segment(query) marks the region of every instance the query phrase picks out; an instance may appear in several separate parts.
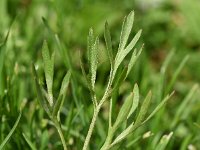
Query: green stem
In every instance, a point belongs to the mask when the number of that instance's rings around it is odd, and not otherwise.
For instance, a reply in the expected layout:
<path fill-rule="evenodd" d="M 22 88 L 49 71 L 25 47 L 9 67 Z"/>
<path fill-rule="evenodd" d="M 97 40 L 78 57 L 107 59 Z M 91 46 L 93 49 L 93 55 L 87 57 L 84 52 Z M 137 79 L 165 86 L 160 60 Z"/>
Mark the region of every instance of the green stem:
<path fill-rule="evenodd" d="M 91 123 L 90 124 L 89 129 L 87 135 L 85 139 L 84 145 L 82 150 L 87 150 L 88 148 L 89 143 L 91 138 L 92 133 L 94 129 L 95 124 L 98 116 L 99 110 L 100 112 L 101 107 L 108 97 L 109 97 L 110 93 L 109 93 L 110 91 L 113 79 L 112 74 L 113 76 L 113 73 L 111 69 L 109 80 L 104 94 L 98 105 L 95 107 L 94 105 L 94 111 Z"/>
<path fill-rule="evenodd" d="M 94 108 L 94 110 L 93 117 L 90 125 L 89 128 L 86 138 L 84 143 L 83 150 L 87 150 L 90 140 L 92 133 L 93 132 L 97 117 L 100 110 L 100 108 L 98 105 L 95 110 Z"/>
<path fill-rule="evenodd" d="M 64 150 L 67 150 L 66 141 L 65 143 L 64 135 L 63 135 L 60 123 L 56 120 L 55 122 L 55 126 L 58 132 L 63 146 Z"/>

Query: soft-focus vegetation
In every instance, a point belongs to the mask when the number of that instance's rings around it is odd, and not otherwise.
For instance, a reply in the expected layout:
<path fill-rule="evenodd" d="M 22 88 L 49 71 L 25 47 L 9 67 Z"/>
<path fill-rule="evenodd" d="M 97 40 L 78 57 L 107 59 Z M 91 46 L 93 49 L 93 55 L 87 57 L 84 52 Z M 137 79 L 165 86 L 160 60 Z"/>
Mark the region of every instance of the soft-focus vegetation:
<path fill-rule="evenodd" d="M 198 84 L 200 80 L 200 17 L 200 1 L 194 0 L 91 0 L 0 0 L 0 149 L 63 149 L 63 146 L 73 150 L 82 149 L 85 142 L 85 149 L 138 149 L 159 150 L 166 149 L 195 150 L 200 149 L 200 117 L 199 113 L 200 107 L 200 92 Z M 132 16 L 128 16 L 128 24 L 124 36 L 120 38 L 123 19 L 134 9 L 134 22 L 132 27 L 131 20 Z M 88 133 L 92 117 L 96 111 L 98 115 L 96 118 L 90 139 Z M 129 51 L 126 58 L 121 50 L 130 50 L 125 46 L 135 47 Z M 109 87 L 107 85 L 109 80 L 113 80 Z M 89 143 L 84 141 L 87 136 Z M 134 38 L 136 43 L 132 42 Z"/>

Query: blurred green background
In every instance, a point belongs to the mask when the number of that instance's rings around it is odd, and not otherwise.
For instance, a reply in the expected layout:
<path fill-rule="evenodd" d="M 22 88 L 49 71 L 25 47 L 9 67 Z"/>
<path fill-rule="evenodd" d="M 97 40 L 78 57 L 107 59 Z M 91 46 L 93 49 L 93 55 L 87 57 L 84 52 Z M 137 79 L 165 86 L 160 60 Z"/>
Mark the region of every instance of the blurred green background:
<path fill-rule="evenodd" d="M 118 149 L 154 149 L 162 135 L 167 134 L 172 131 L 175 132 L 168 145 L 167 149 L 179 149 L 183 150 L 191 147 L 195 150 L 200 149 L 200 129 L 195 123 L 200 124 L 200 100 L 199 102 L 200 92 L 198 88 L 192 95 L 187 95 L 194 85 L 200 81 L 200 16 L 200 0 L 42 0 L 0 0 L 0 43 L 4 42 L 9 29 L 10 33 L 5 47 L 1 46 L 0 57 L 0 144 L 11 129 L 18 115 L 19 109 L 23 108 L 22 118 L 15 132 L 6 147 L 6 149 L 30 149 L 25 139 L 21 134 L 24 133 L 37 149 L 62 149 L 58 135 L 45 114 L 38 104 L 31 69 L 31 63 L 34 62 L 38 68 L 38 72 L 44 85 L 44 75 L 42 65 L 41 47 L 44 39 L 48 41 L 50 49 L 56 53 L 55 60 L 54 95 L 58 94 L 61 81 L 68 69 L 72 67 L 74 71 L 73 83 L 70 87 L 61 115 L 66 139 L 68 144 L 71 149 L 80 149 L 83 144 L 84 140 L 92 114 L 93 108 L 88 91 L 81 76 L 80 61 L 80 55 L 86 65 L 87 35 L 90 27 L 93 27 L 95 34 L 100 36 L 101 51 L 99 53 L 99 61 L 97 83 L 97 89 L 99 96 L 103 93 L 104 87 L 109 71 L 109 64 L 106 56 L 104 40 L 103 36 L 104 32 L 104 23 L 108 21 L 111 31 L 113 43 L 113 47 L 117 50 L 123 18 L 132 10 L 136 11 L 134 25 L 131 37 L 140 29 L 143 31 L 137 47 L 145 44 L 142 54 L 127 81 L 121 86 L 116 107 L 116 111 L 118 111 L 123 97 L 123 93 L 127 94 L 133 87 L 136 82 L 139 84 L 142 98 L 150 88 L 153 92 L 152 109 L 163 98 L 165 94 L 173 90 L 176 91 L 175 95 L 159 113 L 153 119 L 123 142 Z M 107 124 L 104 123 L 107 118 L 108 110 L 107 103 L 104 107 L 98 120 L 92 140 L 91 149 L 95 149 L 99 148 L 105 139 L 107 132 Z M 44 24 L 42 18 L 46 19 L 52 31 L 57 34 L 66 52 L 63 56 L 57 49 L 56 43 L 47 29 Z M 162 71 L 163 64 L 169 54 L 173 54 L 166 71 Z M 152 131 L 154 135 L 146 139 L 139 136 L 148 131 Z M 189 55 L 189 58 L 185 64 L 182 60 Z M 177 71 L 182 61 L 184 65 Z"/>

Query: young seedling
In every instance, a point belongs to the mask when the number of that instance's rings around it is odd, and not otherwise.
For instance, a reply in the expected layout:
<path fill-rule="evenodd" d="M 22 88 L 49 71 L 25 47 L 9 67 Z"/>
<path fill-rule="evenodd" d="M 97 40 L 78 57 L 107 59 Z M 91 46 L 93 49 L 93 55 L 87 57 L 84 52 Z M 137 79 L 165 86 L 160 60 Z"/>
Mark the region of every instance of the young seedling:
<path fill-rule="evenodd" d="M 116 75 L 118 69 L 120 65 L 124 59 L 131 51 L 139 39 L 139 38 L 141 34 L 141 30 L 138 31 L 138 32 L 129 44 L 127 46 L 128 39 L 131 32 L 132 27 L 134 18 L 134 12 L 132 11 L 124 21 L 122 28 L 122 29 L 118 51 L 115 58 L 114 57 L 113 53 L 112 44 L 108 23 L 106 21 L 105 27 L 105 31 L 104 35 L 106 44 L 106 48 L 111 67 L 110 73 L 106 89 L 101 99 L 97 101 L 95 90 L 95 83 L 97 67 L 98 62 L 97 61 L 97 55 L 99 47 L 98 36 L 96 39 L 94 36 L 93 31 L 94 30 L 90 29 L 88 39 L 88 59 L 90 67 L 89 70 L 89 75 L 90 79 L 87 78 L 85 71 L 82 65 L 82 68 L 81 66 L 84 75 L 87 81 L 88 85 L 92 98 L 94 106 L 94 111 L 92 120 L 84 143 L 83 150 L 84 150 L 88 149 L 88 147 L 92 133 L 93 132 L 97 117 L 100 110 L 105 101 L 111 96 L 113 90 L 114 90 L 120 85 L 120 81 L 122 81 L 126 78 L 141 52 L 141 50 L 138 52 L 134 51 L 132 55 L 131 59 L 129 63 L 128 68 L 125 72 L 125 73 L 119 81 L 119 84 L 116 84 L 114 88 L 111 87 L 115 84 L 113 84 L 113 81 Z"/>
<path fill-rule="evenodd" d="M 118 50 L 116 56 L 114 57 L 111 38 L 109 29 L 107 21 L 105 24 L 105 32 L 104 34 L 106 45 L 107 54 L 110 62 L 111 68 L 107 86 L 103 95 L 101 99 L 97 101 L 95 90 L 95 85 L 97 66 L 98 62 L 97 61 L 97 56 L 99 48 L 99 44 L 98 37 L 94 38 L 94 34 L 92 29 L 90 29 L 88 39 L 88 59 L 90 67 L 89 70 L 89 80 L 84 69 L 82 63 L 81 64 L 82 71 L 86 79 L 88 87 L 90 91 L 92 99 L 94 106 L 94 111 L 92 120 L 84 143 L 83 150 L 87 150 L 89 145 L 89 144 L 99 112 L 102 106 L 106 100 L 110 100 L 109 123 L 109 125 L 107 137 L 101 149 L 101 150 L 105 150 L 109 149 L 124 139 L 131 133 L 151 118 L 165 103 L 169 99 L 171 95 L 167 95 L 163 101 L 159 104 L 149 116 L 145 120 L 145 116 L 149 107 L 152 95 L 151 90 L 147 95 L 141 106 L 139 113 L 136 118 L 135 123 L 131 117 L 134 112 L 138 106 L 139 100 L 139 89 L 136 83 L 133 91 L 127 98 L 122 106 L 114 123 L 112 123 L 112 100 L 111 96 L 115 91 L 119 89 L 120 86 L 129 74 L 132 68 L 136 62 L 142 51 L 142 47 L 138 52 L 136 48 L 132 53 L 131 59 L 129 60 L 128 67 L 125 66 L 119 77 L 117 79 L 116 75 L 119 67 L 122 63 L 125 58 L 132 50 L 139 39 L 142 31 L 140 30 L 138 31 L 132 40 L 128 43 L 129 36 L 131 32 L 133 24 L 134 18 L 134 12 L 132 11 L 124 20 L 122 28 Z M 123 122 L 128 120 L 132 119 L 132 123 L 113 140 L 116 130 L 121 126 Z"/>
<path fill-rule="evenodd" d="M 65 141 L 61 126 L 60 117 L 60 112 L 64 102 L 66 96 L 66 92 L 69 82 L 71 74 L 70 71 L 67 73 L 63 79 L 58 97 L 57 98 L 55 102 L 54 99 L 52 87 L 53 85 L 54 63 L 54 52 L 50 58 L 50 56 L 48 47 L 46 42 L 45 40 L 43 45 L 42 52 L 42 53 L 44 65 L 44 69 L 46 82 L 47 86 L 47 91 L 40 85 L 38 76 L 34 65 L 32 65 L 32 69 L 33 71 L 36 88 L 38 97 L 38 101 L 48 115 L 51 120 L 56 128 L 59 134 L 64 150 L 67 150 L 66 142 Z"/>

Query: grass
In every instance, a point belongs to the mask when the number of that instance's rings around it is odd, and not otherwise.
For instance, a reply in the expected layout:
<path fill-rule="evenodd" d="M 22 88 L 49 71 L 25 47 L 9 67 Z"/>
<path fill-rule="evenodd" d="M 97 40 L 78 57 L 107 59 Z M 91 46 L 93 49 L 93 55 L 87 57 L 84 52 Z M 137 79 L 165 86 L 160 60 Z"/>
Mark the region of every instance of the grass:
<path fill-rule="evenodd" d="M 198 112 L 200 104 L 198 99 L 199 95 L 199 42 L 199 33 L 196 27 L 199 22 L 197 9 L 187 10 L 198 7 L 198 2 L 188 2 L 184 1 L 181 4 L 169 1 L 155 5 L 141 1 L 128 0 L 123 2 L 109 1 L 71 1 L 67 4 L 63 1 L 50 1 L 46 0 L 42 2 L 38 0 L 13 1 L 1 0 L 0 5 L 0 116 L 1 120 L 0 127 L 0 149 L 100 149 L 104 150 L 109 149 L 179 149 L 183 150 L 189 147 L 200 149 L 199 120 Z"/>

